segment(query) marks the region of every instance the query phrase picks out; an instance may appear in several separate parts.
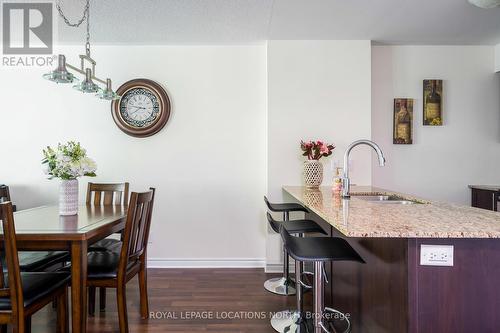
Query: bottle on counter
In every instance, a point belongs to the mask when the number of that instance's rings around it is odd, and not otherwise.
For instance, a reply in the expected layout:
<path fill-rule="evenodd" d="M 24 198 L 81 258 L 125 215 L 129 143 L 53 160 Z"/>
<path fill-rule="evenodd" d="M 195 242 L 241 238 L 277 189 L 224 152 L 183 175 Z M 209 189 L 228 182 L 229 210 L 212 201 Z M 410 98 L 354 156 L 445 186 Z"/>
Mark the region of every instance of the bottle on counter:
<path fill-rule="evenodd" d="M 333 192 L 335 196 L 339 196 L 341 194 L 342 190 L 342 180 L 343 168 L 339 167 L 336 168 L 335 176 L 333 182 Z"/>

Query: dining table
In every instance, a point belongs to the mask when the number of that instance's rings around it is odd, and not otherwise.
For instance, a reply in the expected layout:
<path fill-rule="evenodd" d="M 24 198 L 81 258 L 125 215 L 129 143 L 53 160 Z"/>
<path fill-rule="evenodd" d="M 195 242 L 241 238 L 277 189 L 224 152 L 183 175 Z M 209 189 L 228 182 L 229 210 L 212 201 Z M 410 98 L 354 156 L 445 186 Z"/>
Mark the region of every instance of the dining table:
<path fill-rule="evenodd" d="M 69 251 L 71 260 L 71 295 L 72 333 L 86 333 L 87 311 L 87 256 L 88 246 L 114 233 L 124 230 L 127 211 L 127 207 L 120 205 L 86 205 L 80 206 L 77 215 L 69 216 L 59 215 L 59 206 L 43 206 L 19 211 L 14 213 L 14 217 L 18 250 L 35 251 Z M 0 239 L 4 239 L 0 230 Z"/>

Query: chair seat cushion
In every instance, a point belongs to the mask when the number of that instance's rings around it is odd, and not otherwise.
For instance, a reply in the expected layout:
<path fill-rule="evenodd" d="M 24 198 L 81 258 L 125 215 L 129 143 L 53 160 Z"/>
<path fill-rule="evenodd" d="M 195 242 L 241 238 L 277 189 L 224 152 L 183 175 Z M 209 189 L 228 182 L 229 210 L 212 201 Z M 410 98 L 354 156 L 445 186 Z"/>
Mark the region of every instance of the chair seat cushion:
<path fill-rule="evenodd" d="M 58 263 L 62 263 L 70 260 L 69 253 L 61 251 L 19 251 L 18 254 L 20 270 L 28 272 L 42 271 Z M 1 257 L 2 265 L 5 272 L 7 267 L 4 256 Z"/>
<path fill-rule="evenodd" d="M 318 233 L 326 235 L 326 232 L 315 222 L 311 220 L 304 219 L 300 220 L 282 221 L 275 221 L 268 212 L 268 220 L 271 227 L 276 233 L 280 233 L 280 227 L 283 226 L 288 232 L 292 234 L 309 233 Z"/>
<path fill-rule="evenodd" d="M 70 274 L 65 272 L 52 272 L 48 273 L 42 272 L 22 272 L 21 276 L 23 291 L 24 303 L 25 307 L 28 307 L 44 297 L 54 292 L 60 288 L 67 287 L 70 280 Z M 11 302 L 10 297 L 0 297 L 0 310 L 7 310 L 11 309 Z M 4 274 L 6 283 L 8 284 L 8 278 L 7 274 Z"/>
<path fill-rule="evenodd" d="M 302 238 L 290 236 L 285 239 L 285 247 L 292 258 L 299 261 L 354 261 L 364 263 L 364 261 L 360 256 L 350 245 L 347 241 L 341 238 L 333 237 L 310 237 Z M 282 235 L 288 231 L 281 230 Z"/>
<path fill-rule="evenodd" d="M 120 252 L 122 243 L 121 241 L 113 238 L 107 238 L 100 240 L 90 246 L 89 247 L 89 251 L 93 252 L 94 251 L 107 251 Z"/>
<path fill-rule="evenodd" d="M 92 252 L 88 254 L 88 265 L 87 269 L 88 275 L 88 279 L 101 279 L 116 278 L 117 274 L 120 257 L 120 253 L 111 251 L 99 251 L 97 252 Z M 128 270 L 138 262 L 132 262 L 128 264 Z"/>
<path fill-rule="evenodd" d="M 276 212 L 306 212 L 307 214 L 308 210 L 305 207 L 299 204 L 295 203 L 270 203 L 269 206 L 270 210 Z"/>
<path fill-rule="evenodd" d="M 88 254 L 88 278 L 91 279 L 114 278 L 117 277 L 117 271 L 119 263 L 120 254 L 112 251 L 98 251 L 96 252 L 92 252 Z"/>

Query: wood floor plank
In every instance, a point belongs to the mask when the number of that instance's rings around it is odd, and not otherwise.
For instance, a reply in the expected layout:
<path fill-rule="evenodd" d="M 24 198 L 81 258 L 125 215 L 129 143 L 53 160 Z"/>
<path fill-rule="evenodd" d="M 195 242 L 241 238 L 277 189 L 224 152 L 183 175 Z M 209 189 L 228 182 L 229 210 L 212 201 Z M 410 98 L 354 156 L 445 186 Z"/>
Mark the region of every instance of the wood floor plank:
<path fill-rule="evenodd" d="M 130 333 L 188 332 L 253 333 L 274 332 L 269 323 L 271 313 L 295 306 L 295 296 L 285 297 L 268 293 L 263 287 L 264 281 L 273 276 L 264 273 L 263 269 L 148 269 L 149 313 L 155 313 L 155 318 L 144 320 L 140 319 L 139 286 L 136 278 L 127 285 L 127 302 Z M 97 305 L 95 317 L 88 317 L 87 333 L 118 333 L 118 320 L 115 290 L 107 288 L 107 312 L 100 313 Z M 55 312 L 51 307 L 47 307 L 33 317 L 33 333 L 55 333 Z M 310 292 L 306 296 L 306 304 L 310 304 Z M 199 318 L 201 312 L 210 317 Z"/>

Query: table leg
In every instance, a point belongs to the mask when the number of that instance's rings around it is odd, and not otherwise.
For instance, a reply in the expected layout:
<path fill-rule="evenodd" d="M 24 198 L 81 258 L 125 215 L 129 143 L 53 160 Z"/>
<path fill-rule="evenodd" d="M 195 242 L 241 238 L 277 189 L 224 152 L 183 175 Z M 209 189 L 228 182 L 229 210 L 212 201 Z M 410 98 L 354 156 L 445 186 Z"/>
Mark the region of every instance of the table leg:
<path fill-rule="evenodd" d="M 86 328 L 87 312 L 86 308 L 87 302 L 87 292 L 86 288 L 87 276 L 87 241 L 73 241 L 71 245 L 71 288 L 72 310 L 72 333 L 86 333 Z"/>

